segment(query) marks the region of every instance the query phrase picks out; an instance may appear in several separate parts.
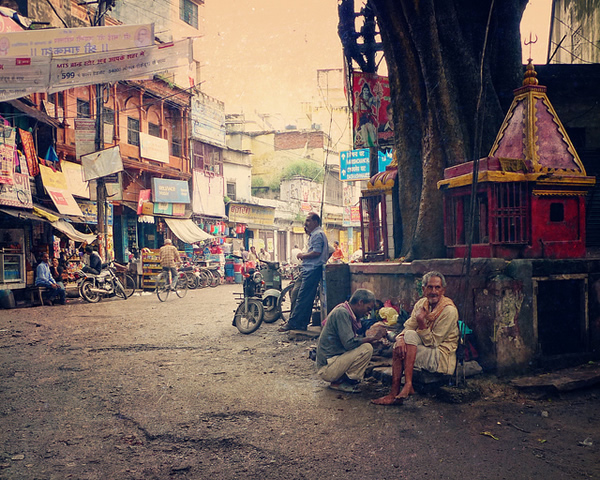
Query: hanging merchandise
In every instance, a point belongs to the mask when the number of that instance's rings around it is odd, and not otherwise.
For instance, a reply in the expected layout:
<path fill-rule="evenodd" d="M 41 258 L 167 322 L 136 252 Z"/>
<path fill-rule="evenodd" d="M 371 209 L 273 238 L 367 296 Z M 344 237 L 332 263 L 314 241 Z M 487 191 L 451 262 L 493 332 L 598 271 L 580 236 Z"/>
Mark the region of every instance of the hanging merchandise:
<path fill-rule="evenodd" d="M 18 128 L 19 134 L 23 148 L 27 160 L 28 170 L 30 175 L 35 176 L 40 173 L 38 160 L 37 155 L 35 150 L 35 146 L 32 134 L 29 132 Z"/>

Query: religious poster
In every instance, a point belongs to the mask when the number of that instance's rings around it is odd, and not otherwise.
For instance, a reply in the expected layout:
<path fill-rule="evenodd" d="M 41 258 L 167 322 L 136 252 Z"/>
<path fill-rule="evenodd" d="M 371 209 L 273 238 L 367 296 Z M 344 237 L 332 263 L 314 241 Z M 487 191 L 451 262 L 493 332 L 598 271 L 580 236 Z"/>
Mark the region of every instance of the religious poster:
<path fill-rule="evenodd" d="M 393 126 L 388 77 L 358 72 L 353 74 L 352 85 L 354 148 L 358 149 L 393 144 Z"/>
<path fill-rule="evenodd" d="M 40 172 L 38 158 L 36 153 L 35 146 L 32 134 L 30 132 L 20 129 L 19 130 L 19 134 L 25 155 L 26 156 L 29 174 L 32 176 L 37 176 Z"/>

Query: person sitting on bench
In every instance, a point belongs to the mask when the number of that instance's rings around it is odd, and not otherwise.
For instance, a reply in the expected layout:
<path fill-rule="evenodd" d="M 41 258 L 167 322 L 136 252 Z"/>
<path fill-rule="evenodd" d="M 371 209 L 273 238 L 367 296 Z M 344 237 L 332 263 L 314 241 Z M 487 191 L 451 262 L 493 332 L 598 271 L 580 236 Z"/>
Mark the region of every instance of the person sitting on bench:
<path fill-rule="evenodd" d="M 38 286 L 46 287 L 47 300 L 47 305 L 54 305 L 54 300 L 58 298 L 57 303 L 64 305 L 66 303 L 65 298 L 66 296 L 64 288 L 57 284 L 57 283 L 52 276 L 49 264 L 48 265 L 49 257 L 47 253 L 43 253 L 42 256 L 41 261 L 37 267 L 35 285 Z"/>

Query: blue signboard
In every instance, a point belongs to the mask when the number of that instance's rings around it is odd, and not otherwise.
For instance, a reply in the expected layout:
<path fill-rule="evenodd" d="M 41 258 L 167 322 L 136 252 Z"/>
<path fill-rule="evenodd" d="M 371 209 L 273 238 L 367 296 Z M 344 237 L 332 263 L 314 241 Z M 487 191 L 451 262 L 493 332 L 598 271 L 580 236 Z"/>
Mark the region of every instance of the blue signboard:
<path fill-rule="evenodd" d="M 340 180 L 343 181 L 368 180 L 370 177 L 370 150 L 368 149 L 362 149 L 340 152 Z"/>
<path fill-rule="evenodd" d="M 190 198 L 188 184 L 186 181 L 174 180 L 169 179 L 153 178 L 152 183 L 153 202 L 158 203 L 179 203 L 190 204 Z"/>
<path fill-rule="evenodd" d="M 390 149 L 383 152 L 379 150 L 378 155 L 378 172 L 382 172 L 385 171 L 387 166 L 390 165 L 393 159 L 392 150 Z"/>

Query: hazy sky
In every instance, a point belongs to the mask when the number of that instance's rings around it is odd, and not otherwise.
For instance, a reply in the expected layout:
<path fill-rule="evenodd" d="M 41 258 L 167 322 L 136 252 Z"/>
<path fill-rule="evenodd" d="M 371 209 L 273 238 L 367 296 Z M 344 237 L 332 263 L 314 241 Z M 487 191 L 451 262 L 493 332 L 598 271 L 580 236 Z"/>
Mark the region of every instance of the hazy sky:
<path fill-rule="evenodd" d="M 337 0 L 207 0 L 201 12 L 204 18 L 202 46 L 202 91 L 225 102 L 226 113 L 244 112 L 251 115 L 254 111 L 273 114 L 281 113 L 291 121 L 299 110 L 299 102 L 311 100 L 316 88 L 316 69 L 342 68 L 341 46 L 337 33 Z M 551 0 L 530 0 L 522 25 L 522 35 L 528 37 L 531 29 L 538 37 L 538 42 L 533 46 L 532 55 L 536 63 L 544 63 L 547 50 L 548 24 Z M 523 47 L 525 60 L 529 55 L 529 47 Z"/>

